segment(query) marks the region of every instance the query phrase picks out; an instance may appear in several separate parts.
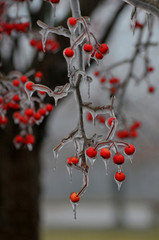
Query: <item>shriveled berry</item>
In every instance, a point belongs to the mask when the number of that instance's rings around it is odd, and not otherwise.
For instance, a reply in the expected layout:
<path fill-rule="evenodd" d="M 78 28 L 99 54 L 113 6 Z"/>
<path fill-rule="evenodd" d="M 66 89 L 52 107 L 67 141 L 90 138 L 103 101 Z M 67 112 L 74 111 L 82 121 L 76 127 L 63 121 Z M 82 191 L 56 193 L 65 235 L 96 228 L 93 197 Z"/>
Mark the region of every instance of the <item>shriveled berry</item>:
<path fill-rule="evenodd" d="M 100 156 L 104 158 L 105 159 L 109 159 L 111 156 L 111 152 L 106 148 L 104 148 L 100 150 Z"/>
<path fill-rule="evenodd" d="M 113 158 L 114 163 L 118 165 L 120 165 L 124 163 L 125 159 L 123 155 L 119 153 L 116 153 Z"/>
<path fill-rule="evenodd" d="M 87 156 L 91 158 L 92 158 L 96 157 L 97 153 L 96 149 L 92 147 L 89 147 L 86 151 Z"/>
<path fill-rule="evenodd" d="M 73 192 L 70 196 L 70 200 L 74 203 L 79 202 L 80 198 L 76 192 Z"/>
<path fill-rule="evenodd" d="M 126 146 L 124 150 L 127 155 L 131 155 L 134 154 L 135 150 L 135 147 L 131 144 L 130 143 L 127 147 Z"/>

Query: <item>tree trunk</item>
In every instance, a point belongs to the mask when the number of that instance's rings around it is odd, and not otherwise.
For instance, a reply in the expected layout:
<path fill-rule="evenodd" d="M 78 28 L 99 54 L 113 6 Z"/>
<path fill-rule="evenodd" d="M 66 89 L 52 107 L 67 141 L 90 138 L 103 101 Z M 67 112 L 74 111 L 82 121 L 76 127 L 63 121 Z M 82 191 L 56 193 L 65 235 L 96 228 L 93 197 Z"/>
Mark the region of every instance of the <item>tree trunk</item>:
<path fill-rule="evenodd" d="M 39 161 L 38 156 L 36 151 L 29 152 L 28 150 L 16 150 L 13 145 L 11 138 L 11 134 L 6 133 L 6 131 L 0 130 L 1 141 L 0 142 L 0 239 L 5 240 L 38 240 L 38 235 L 39 215 L 38 210 L 39 206 L 38 201 L 39 203 Z"/>

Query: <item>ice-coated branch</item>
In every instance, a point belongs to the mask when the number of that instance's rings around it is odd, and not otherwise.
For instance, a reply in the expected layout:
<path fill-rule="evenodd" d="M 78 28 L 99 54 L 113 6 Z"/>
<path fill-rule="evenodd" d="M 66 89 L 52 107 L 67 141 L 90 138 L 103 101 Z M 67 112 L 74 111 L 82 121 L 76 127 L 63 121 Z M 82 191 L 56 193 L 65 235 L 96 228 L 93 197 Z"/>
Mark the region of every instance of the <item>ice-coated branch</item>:
<path fill-rule="evenodd" d="M 70 38 L 70 34 L 71 35 L 68 29 L 63 27 L 63 26 L 54 27 L 50 27 L 46 24 L 40 20 L 37 21 L 38 26 L 42 28 L 42 30 L 47 32 L 48 35 L 49 32 L 54 33 L 58 35 L 64 36 L 68 38 Z"/>
<path fill-rule="evenodd" d="M 129 3 L 137 8 L 140 8 L 146 11 L 147 12 L 151 13 L 156 16 L 159 17 L 159 0 L 122 0 L 124 1 L 128 3 Z"/>

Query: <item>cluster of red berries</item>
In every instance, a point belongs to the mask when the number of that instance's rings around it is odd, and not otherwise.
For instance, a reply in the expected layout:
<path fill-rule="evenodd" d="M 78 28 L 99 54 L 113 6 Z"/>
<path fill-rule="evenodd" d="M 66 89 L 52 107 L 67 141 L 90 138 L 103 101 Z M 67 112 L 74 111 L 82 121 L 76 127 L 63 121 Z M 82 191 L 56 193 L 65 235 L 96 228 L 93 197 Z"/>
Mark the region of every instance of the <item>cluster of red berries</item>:
<path fill-rule="evenodd" d="M 135 121 L 128 129 L 118 130 L 116 133 L 117 137 L 121 139 L 128 138 L 136 138 L 138 136 L 138 132 L 137 131 L 140 126 L 141 128 L 141 122 L 137 121 Z"/>
<path fill-rule="evenodd" d="M 30 24 L 28 21 L 27 22 L 21 23 L 11 23 L 3 22 L 0 26 L 0 33 L 6 33 L 7 35 L 11 35 L 12 31 L 21 32 L 26 33 L 28 31 Z"/>
<path fill-rule="evenodd" d="M 79 22 L 80 23 L 83 24 L 84 30 L 85 32 L 82 34 L 87 36 L 88 42 L 87 42 L 83 44 L 83 51 L 87 54 L 89 54 L 91 58 L 94 58 L 99 60 L 103 59 L 104 55 L 109 52 L 109 49 L 107 44 L 103 43 L 104 44 L 99 44 L 96 39 L 94 44 L 91 43 L 91 39 L 92 33 L 90 33 L 86 22 L 84 18 L 79 18 L 77 19 L 73 17 L 72 17 L 68 19 L 68 24 L 69 28 L 75 28 Z M 81 43 L 81 37 L 79 37 L 73 44 L 71 47 L 64 49 L 64 56 L 68 58 L 72 58 L 73 57 L 75 53 L 74 51 L 74 47 L 79 43 Z"/>
<path fill-rule="evenodd" d="M 56 52 L 59 48 L 59 43 L 53 39 L 47 39 L 46 43 L 45 44 L 45 51 L 48 52 Z M 42 52 L 43 50 L 43 45 L 41 40 L 31 39 L 30 41 L 30 45 L 35 48 L 38 50 L 36 51 Z"/>
<path fill-rule="evenodd" d="M 104 76 L 101 76 L 100 72 L 99 71 L 95 71 L 94 74 L 94 76 L 98 78 L 101 85 L 102 84 L 103 86 L 103 83 L 105 87 L 109 90 L 111 94 L 116 94 L 118 89 L 119 89 L 120 79 L 116 77 L 112 77 L 108 79 Z"/>
<path fill-rule="evenodd" d="M 125 159 L 124 155 L 118 152 L 116 152 L 113 157 L 113 161 L 117 166 L 121 166 L 125 161 Z M 108 160 L 111 158 L 112 154 L 110 150 L 110 147 L 108 148 L 105 147 L 100 150 L 100 156 L 101 156 L 103 160 Z M 128 156 L 132 156 L 135 152 L 135 147 L 131 144 L 127 144 L 125 143 L 124 153 Z M 86 155 L 90 158 L 92 159 L 97 157 L 97 153 L 98 153 L 96 148 L 94 147 L 88 147 L 86 151 Z M 119 170 L 115 173 L 114 177 L 115 179 L 118 183 L 122 183 L 125 179 L 126 178 L 124 173 L 120 170 Z M 70 195 L 70 200 L 74 203 L 78 202 L 80 200 L 80 196 L 78 193 L 74 192 Z M 73 158 L 69 158 L 67 159 L 67 163 L 72 165 L 73 164 L 71 163 L 76 164 L 79 162 L 78 158 L 74 157 Z M 75 158 L 75 163 L 72 162 L 74 158 Z"/>
<path fill-rule="evenodd" d="M 35 101 L 36 102 L 32 101 L 32 107 L 29 107 L 30 103 L 28 100 L 28 97 L 25 91 L 25 86 L 30 86 L 30 83 L 33 84 L 33 82 L 30 82 L 26 75 L 17 75 L 17 78 L 13 77 L 13 79 L 8 82 L 8 90 L 5 84 L 3 89 L 3 80 L 2 83 L 2 87 L 0 90 L 0 126 L 5 127 L 8 122 L 7 114 L 10 109 L 14 111 L 13 116 L 14 122 L 19 125 L 20 130 L 20 134 L 16 135 L 14 139 L 14 143 L 17 148 L 21 147 L 23 145 L 27 146 L 35 143 L 35 139 L 32 133 L 32 128 L 35 124 L 39 124 L 43 121 L 44 117 L 48 115 L 53 109 L 52 104 L 47 104 L 43 103 L 43 97 L 40 95 L 44 96 L 45 92 L 38 92 L 37 96 L 34 97 Z M 39 81 L 42 77 L 42 72 L 36 72 L 34 76 L 35 81 Z M 39 107 L 38 104 L 36 104 L 39 103 Z"/>

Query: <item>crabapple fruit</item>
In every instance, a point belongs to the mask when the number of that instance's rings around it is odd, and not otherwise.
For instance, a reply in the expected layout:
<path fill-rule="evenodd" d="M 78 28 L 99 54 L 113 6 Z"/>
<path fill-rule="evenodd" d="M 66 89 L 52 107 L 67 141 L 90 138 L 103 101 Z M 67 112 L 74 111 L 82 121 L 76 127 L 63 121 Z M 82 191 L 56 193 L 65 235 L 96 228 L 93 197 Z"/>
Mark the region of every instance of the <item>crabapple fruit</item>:
<path fill-rule="evenodd" d="M 96 149 L 92 147 L 89 147 L 86 151 L 87 156 L 91 158 L 92 158 L 96 157 L 97 153 Z"/>
<path fill-rule="evenodd" d="M 124 163 L 125 159 L 123 155 L 119 153 L 116 153 L 113 158 L 113 162 L 118 165 L 120 165 Z"/>

